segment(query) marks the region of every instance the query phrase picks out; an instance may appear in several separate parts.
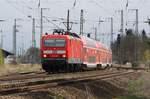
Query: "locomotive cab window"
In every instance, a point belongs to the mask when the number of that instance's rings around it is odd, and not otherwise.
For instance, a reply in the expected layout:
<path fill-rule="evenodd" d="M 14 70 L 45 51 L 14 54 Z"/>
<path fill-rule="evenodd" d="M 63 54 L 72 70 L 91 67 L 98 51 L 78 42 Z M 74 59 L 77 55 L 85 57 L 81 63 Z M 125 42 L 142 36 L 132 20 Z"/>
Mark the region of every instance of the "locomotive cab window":
<path fill-rule="evenodd" d="M 66 43 L 65 39 L 47 39 L 49 40 L 44 40 L 44 46 L 51 47 L 65 47 Z"/>

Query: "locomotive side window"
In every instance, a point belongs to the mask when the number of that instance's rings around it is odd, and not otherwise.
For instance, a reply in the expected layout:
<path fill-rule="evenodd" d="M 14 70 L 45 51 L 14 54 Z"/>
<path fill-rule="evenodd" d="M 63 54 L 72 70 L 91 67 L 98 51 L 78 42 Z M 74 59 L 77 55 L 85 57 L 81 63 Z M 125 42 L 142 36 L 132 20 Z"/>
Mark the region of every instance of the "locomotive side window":
<path fill-rule="evenodd" d="M 63 39 L 47 39 L 49 40 L 44 40 L 44 45 L 48 47 L 64 47 L 66 45 L 66 41 Z"/>

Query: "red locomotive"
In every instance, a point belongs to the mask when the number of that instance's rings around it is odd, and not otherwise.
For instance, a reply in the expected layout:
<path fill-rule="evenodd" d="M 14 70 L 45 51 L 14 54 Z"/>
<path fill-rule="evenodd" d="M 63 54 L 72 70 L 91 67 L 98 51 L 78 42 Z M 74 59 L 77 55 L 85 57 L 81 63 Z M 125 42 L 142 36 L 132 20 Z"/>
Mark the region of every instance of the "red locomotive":
<path fill-rule="evenodd" d="M 69 71 L 75 71 L 82 70 L 88 68 L 99 68 L 111 66 L 112 60 L 112 54 L 111 50 L 107 48 L 99 42 L 96 41 L 87 37 L 76 35 L 78 34 L 68 32 L 64 32 L 60 30 L 54 30 L 53 34 L 49 35 L 50 34 L 46 34 L 42 36 L 41 45 L 41 59 L 42 67 L 46 72 L 50 72 Z"/>

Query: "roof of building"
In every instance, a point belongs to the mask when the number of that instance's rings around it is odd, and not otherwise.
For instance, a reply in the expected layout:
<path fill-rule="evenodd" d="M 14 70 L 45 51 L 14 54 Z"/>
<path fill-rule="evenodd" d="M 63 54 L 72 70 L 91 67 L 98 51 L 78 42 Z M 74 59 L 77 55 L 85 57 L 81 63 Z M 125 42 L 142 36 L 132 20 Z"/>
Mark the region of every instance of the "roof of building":
<path fill-rule="evenodd" d="M 7 57 L 9 55 L 15 55 L 13 53 L 6 50 L 0 48 L 0 50 L 2 50 L 4 57 Z"/>

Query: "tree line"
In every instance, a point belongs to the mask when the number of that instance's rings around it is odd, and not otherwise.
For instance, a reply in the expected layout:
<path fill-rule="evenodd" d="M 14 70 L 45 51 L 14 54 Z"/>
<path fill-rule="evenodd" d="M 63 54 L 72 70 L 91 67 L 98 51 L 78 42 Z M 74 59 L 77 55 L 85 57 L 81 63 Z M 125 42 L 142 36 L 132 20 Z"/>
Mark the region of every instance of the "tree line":
<path fill-rule="evenodd" d="M 124 35 L 122 35 L 118 34 L 117 39 L 116 41 L 111 44 L 112 51 L 113 55 L 113 61 L 114 61 L 120 64 L 124 64 L 128 62 L 133 63 L 137 63 L 135 64 L 142 63 L 149 63 L 150 61 L 150 37 L 148 37 L 146 32 L 145 31 L 144 29 L 141 33 L 138 33 L 140 34 L 134 32 L 132 29 L 128 29 Z"/>
<path fill-rule="evenodd" d="M 38 64 L 40 63 L 40 49 L 39 48 L 35 48 L 31 47 L 28 49 L 27 50 L 24 55 L 21 55 L 20 57 L 20 61 L 21 63 L 25 63 Z"/>

